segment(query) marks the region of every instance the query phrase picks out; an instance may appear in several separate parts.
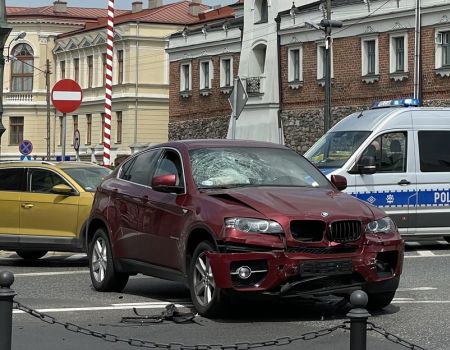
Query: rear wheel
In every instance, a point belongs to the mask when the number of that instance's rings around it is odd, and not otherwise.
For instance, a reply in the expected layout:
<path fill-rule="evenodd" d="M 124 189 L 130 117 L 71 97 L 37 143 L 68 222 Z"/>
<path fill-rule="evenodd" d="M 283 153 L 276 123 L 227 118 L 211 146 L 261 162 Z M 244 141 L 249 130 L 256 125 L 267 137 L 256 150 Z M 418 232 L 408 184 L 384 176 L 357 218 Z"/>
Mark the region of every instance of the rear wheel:
<path fill-rule="evenodd" d="M 92 241 L 89 247 L 89 265 L 91 280 L 94 288 L 99 291 L 106 292 L 110 291 L 121 292 L 127 283 L 129 275 L 120 273 L 115 270 L 112 255 L 111 245 L 108 236 L 104 230 L 100 228 L 95 233 Z"/>
<path fill-rule="evenodd" d="M 28 251 L 22 251 L 18 250 L 20 251 L 16 251 L 16 254 L 22 258 L 28 260 L 35 260 L 40 258 L 44 256 L 47 252 L 47 251 L 40 250 Z"/>
<path fill-rule="evenodd" d="M 392 301 L 395 295 L 395 291 L 388 291 L 390 292 L 385 292 L 369 294 L 368 297 L 368 301 L 367 308 L 371 310 L 379 310 L 389 305 Z"/>
<path fill-rule="evenodd" d="M 206 253 L 210 251 L 214 251 L 213 245 L 207 241 L 202 241 L 196 248 L 193 254 L 189 269 L 189 287 L 192 300 L 195 307 L 199 314 L 205 317 L 215 317 L 219 315 L 223 309 L 225 302 L 225 295 L 224 291 L 216 286 L 211 266 Z"/>

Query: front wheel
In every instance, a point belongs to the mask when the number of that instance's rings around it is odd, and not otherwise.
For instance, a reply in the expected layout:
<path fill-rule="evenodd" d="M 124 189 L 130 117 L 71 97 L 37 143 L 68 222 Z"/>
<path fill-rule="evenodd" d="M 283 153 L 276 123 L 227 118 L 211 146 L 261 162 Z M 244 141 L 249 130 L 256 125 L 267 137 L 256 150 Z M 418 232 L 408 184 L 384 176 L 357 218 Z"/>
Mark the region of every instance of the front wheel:
<path fill-rule="evenodd" d="M 189 287 L 192 300 L 195 307 L 199 314 L 205 317 L 214 317 L 218 316 L 224 307 L 225 299 L 224 291 L 216 286 L 211 266 L 206 253 L 210 251 L 214 251 L 213 245 L 207 241 L 203 241 L 196 247 L 191 260 L 189 268 Z"/>
<path fill-rule="evenodd" d="M 118 292 L 122 291 L 128 281 L 129 275 L 120 273 L 115 270 L 112 255 L 111 245 L 108 236 L 104 230 L 100 228 L 95 233 L 92 241 L 89 246 L 89 263 L 90 275 L 93 286 L 97 291 L 107 292 L 111 291 Z"/>
<path fill-rule="evenodd" d="M 385 292 L 369 294 L 368 297 L 368 301 L 367 308 L 370 310 L 379 310 L 389 305 L 392 301 L 395 295 L 395 291 L 388 291 L 390 292 Z"/>

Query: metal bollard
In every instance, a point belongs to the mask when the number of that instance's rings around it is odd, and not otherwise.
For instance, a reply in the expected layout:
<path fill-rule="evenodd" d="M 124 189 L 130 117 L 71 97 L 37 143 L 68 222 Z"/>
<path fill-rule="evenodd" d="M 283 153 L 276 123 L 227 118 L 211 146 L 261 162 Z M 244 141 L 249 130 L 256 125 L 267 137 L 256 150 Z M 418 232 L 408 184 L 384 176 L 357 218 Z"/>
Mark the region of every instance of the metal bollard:
<path fill-rule="evenodd" d="M 367 350 L 367 319 L 371 316 L 365 308 L 368 302 L 368 295 L 363 291 L 359 290 L 353 292 L 350 297 L 350 302 L 355 308 L 351 309 L 347 314 L 350 319 L 350 350 Z"/>
<path fill-rule="evenodd" d="M 13 300 L 16 293 L 12 290 L 10 288 L 14 281 L 14 276 L 12 272 L 4 271 L 0 273 L 0 350 L 11 350 L 12 326 L 12 318 Z"/>

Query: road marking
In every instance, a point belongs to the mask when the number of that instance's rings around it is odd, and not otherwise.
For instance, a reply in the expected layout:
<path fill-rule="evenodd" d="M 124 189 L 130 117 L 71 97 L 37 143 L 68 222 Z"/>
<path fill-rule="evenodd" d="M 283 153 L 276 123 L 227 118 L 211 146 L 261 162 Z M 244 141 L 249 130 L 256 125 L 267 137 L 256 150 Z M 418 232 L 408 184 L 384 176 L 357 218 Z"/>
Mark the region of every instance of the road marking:
<path fill-rule="evenodd" d="M 435 255 L 432 251 L 428 250 L 420 250 L 416 252 L 421 256 L 435 256 Z"/>
<path fill-rule="evenodd" d="M 450 300 L 395 300 L 394 298 L 393 303 L 404 304 L 449 304 L 450 302 Z"/>
<path fill-rule="evenodd" d="M 446 241 L 438 241 L 436 242 L 442 245 L 447 245 L 450 243 Z"/>
<path fill-rule="evenodd" d="M 437 258 L 446 257 L 450 257 L 450 254 L 440 254 L 438 255 L 434 254 L 432 255 L 417 255 L 413 256 L 409 255 L 404 257 L 405 259 L 408 258 Z"/>
<path fill-rule="evenodd" d="M 422 291 L 435 290 L 438 288 L 430 287 L 413 287 L 411 288 L 398 288 L 397 291 Z"/>
<path fill-rule="evenodd" d="M 422 245 L 418 242 L 412 241 L 410 242 L 406 242 L 406 245 L 411 246 L 418 246 Z"/>
<path fill-rule="evenodd" d="M 89 272 L 89 270 L 80 270 L 78 271 L 69 271 L 49 272 L 29 273 L 22 273 L 14 274 L 15 277 L 25 277 L 44 276 L 50 276 L 61 275 L 80 274 L 88 274 Z"/>
<path fill-rule="evenodd" d="M 164 309 L 168 305 L 173 303 L 165 302 L 151 302 L 147 303 L 143 303 L 146 305 L 138 305 L 132 306 L 128 304 L 112 304 L 112 306 L 96 307 L 83 307 L 61 308 L 57 308 L 39 309 L 35 310 L 42 313 L 55 313 L 66 312 L 89 311 L 117 310 L 130 310 L 134 308 L 139 309 Z M 191 304 L 175 304 L 175 306 L 179 308 L 190 307 L 193 305 Z M 13 313 L 17 314 L 21 313 L 25 313 L 24 311 L 18 310 L 13 310 Z"/>

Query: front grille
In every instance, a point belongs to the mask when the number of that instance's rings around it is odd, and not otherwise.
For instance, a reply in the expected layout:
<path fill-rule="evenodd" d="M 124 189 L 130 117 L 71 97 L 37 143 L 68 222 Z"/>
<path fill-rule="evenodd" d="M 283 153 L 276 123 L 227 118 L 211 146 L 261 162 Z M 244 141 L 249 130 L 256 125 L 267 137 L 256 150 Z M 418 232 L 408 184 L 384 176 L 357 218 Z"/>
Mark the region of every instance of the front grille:
<path fill-rule="evenodd" d="M 328 237 L 329 241 L 337 242 L 342 243 L 350 242 L 358 240 L 361 236 L 361 221 L 336 221 L 331 223 L 328 232 Z"/>

